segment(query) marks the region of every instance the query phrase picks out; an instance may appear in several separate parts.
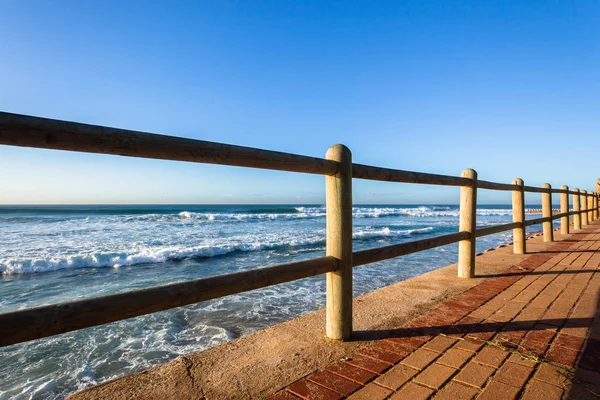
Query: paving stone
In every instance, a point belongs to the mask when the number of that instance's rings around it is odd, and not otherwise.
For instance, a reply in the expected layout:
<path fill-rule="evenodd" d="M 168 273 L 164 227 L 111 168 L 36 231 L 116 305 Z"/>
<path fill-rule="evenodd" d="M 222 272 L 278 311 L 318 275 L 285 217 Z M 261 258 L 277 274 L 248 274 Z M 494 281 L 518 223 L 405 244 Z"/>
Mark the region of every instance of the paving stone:
<path fill-rule="evenodd" d="M 561 329 L 561 333 L 564 333 L 572 336 L 576 336 L 581 338 L 585 338 L 590 328 L 591 327 L 573 326 L 567 319 L 567 322 L 563 328 Z"/>
<path fill-rule="evenodd" d="M 473 353 L 468 351 L 456 348 L 451 348 L 444 353 L 436 362 L 440 364 L 448 366 L 454 368 L 459 368 L 466 363 L 469 358 L 473 356 Z"/>
<path fill-rule="evenodd" d="M 546 312 L 546 308 L 535 307 L 528 305 L 522 312 L 519 316 L 522 316 L 536 321 Z"/>
<path fill-rule="evenodd" d="M 419 372 L 417 369 L 414 369 L 401 364 L 395 366 L 384 374 L 376 378 L 375 382 L 380 385 L 391 389 L 396 390 L 403 385 Z"/>
<path fill-rule="evenodd" d="M 305 380 L 301 380 L 289 386 L 287 390 L 296 395 L 304 399 L 311 400 L 337 400 L 343 397 L 339 394 L 315 383 Z"/>
<path fill-rule="evenodd" d="M 498 331 L 505 325 L 501 323 L 488 323 L 486 322 L 473 331 L 468 333 L 465 338 L 469 340 L 474 340 L 480 342 L 480 343 L 486 341 L 490 340 L 496 333 Z"/>
<path fill-rule="evenodd" d="M 402 360 L 402 364 L 421 370 L 431 363 L 433 360 L 439 356 L 439 354 L 435 352 L 420 348 L 406 358 Z"/>
<path fill-rule="evenodd" d="M 498 371 L 494 377 L 495 381 L 510 385 L 515 387 L 519 389 L 523 387 L 529 378 L 533 371 L 533 368 L 528 367 L 514 363 L 506 362 L 502 366 Z"/>
<path fill-rule="evenodd" d="M 551 326 L 560 327 L 566 322 L 566 316 L 561 314 L 551 313 L 548 313 L 544 314 L 543 319 L 544 324 L 553 325 Z"/>
<path fill-rule="evenodd" d="M 562 365 L 570 367 L 574 366 L 576 360 L 578 355 L 578 352 L 574 350 L 558 346 L 552 345 L 547 352 L 545 356 L 548 360 L 556 362 Z"/>
<path fill-rule="evenodd" d="M 499 342 L 507 347 L 516 347 L 519 343 L 527 331 L 508 331 L 506 332 L 500 332 L 494 337 L 494 341 Z"/>
<path fill-rule="evenodd" d="M 467 315 L 474 318 L 482 319 L 486 319 L 496 311 L 486 308 L 481 307 L 471 312 L 471 313 Z"/>
<path fill-rule="evenodd" d="M 389 398 L 392 400 L 404 400 L 408 399 L 413 400 L 424 400 L 428 398 L 434 391 L 430 389 L 411 382 L 409 382 L 399 391 Z"/>
<path fill-rule="evenodd" d="M 487 345 L 474 357 L 473 361 L 496 368 L 500 366 L 505 359 L 509 356 L 509 353 L 494 346 Z"/>
<path fill-rule="evenodd" d="M 466 386 L 462 384 L 452 381 L 446 385 L 438 392 L 437 392 L 433 398 L 435 400 L 469 400 L 473 398 L 479 394 L 479 390 L 470 386 Z"/>
<path fill-rule="evenodd" d="M 469 335 L 468 337 L 467 335 L 466 340 L 460 340 L 455 344 L 454 348 L 456 348 L 472 352 L 473 353 L 477 352 L 484 344 L 483 342 L 476 340 L 469 340 Z"/>
<path fill-rule="evenodd" d="M 429 342 L 424 345 L 423 348 L 434 351 L 439 352 L 443 352 L 454 344 L 456 343 L 456 339 L 451 338 L 442 336 L 438 336 Z"/>
<path fill-rule="evenodd" d="M 353 394 L 347 400 L 382 400 L 388 397 L 393 391 L 373 383 L 371 383 L 366 386 Z"/>
<path fill-rule="evenodd" d="M 527 386 L 523 395 L 521 398 L 523 400 L 558 400 L 562 399 L 563 390 L 557 387 L 541 381 L 533 379 Z"/>
<path fill-rule="evenodd" d="M 365 384 L 372 379 L 377 376 L 377 374 L 354 366 L 347 363 L 343 361 L 339 361 L 327 367 L 327 370 L 331 372 L 361 384 Z"/>
<path fill-rule="evenodd" d="M 453 380 L 472 386 L 479 388 L 482 388 L 485 384 L 487 380 L 495 371 L 495 369 L 491 367 L 475 363 L 471 360 L 453 379 Z"/>
<path fill-rule="evenodd" d="M 401 360 L 413 350 L 385 341 L 378 341 L 370 345 L 364 347 L 357 351 L 359 354 L 383 361 L 391 364 L 395 364 Z"/>
<path fill-rule="evenodd" d="M 470 331 L 474 327 L 481 323 L 484 319 L 485 318 L 478 318 L 470 316 L 465 316 L 455 324 L 466 329 L 467 328 L 472 328 L 468 330 Z"/>
<path fill-rule="evenodd" d="M 439 389 L 456 371 L 456 369 L 439 364 L 434 363 L 430 365 L 418 375 L 414 379 L 414 381 L 425 386 L 430 387 L 434 389 Z"/>
<path fill-rule="evenodd" d="M 578 351 L 580 350 L 582 346 L 585 339 L 581 337 L 575 336 L 570 335 L 565 333 L 559 333 L 552 343 L 552 344 L 572 349 Z"/>
<path fill-rule="evenodd" d="M 510 385 L 497 381 L 494 378 L 484 389 L 480 396 L 476 400 L 512 400 L 517 398 L 520 389 Z"/>
<path fill-rule="evenodd" d="M 356 367 L 378 374 L 379 374 L 386 370 L 390 367 L 390 364 L 381 361 L 366 357 L 355 354 L 347 359 L 345 362 Z"/>
<path fill-rule="evenodd" d="M 418 348 L 430 340 L 433 336 L 427 335 L 420 334 L 413 336 L 400 337 L 392 338 L 386 338 L 385 340 L 401 345 L 405 347 L 414 349 Z"/>
<path fill-rule="evenodd" d="M 545 343 L 549 343 L 556 334 L 556 327 L 548 325 L 540 324 L 536 324 L 529 333 L 526 334 L 525 339 L 538 342 Z"/>
<path fill-rule="evenodd" d="M 547 363 L 542 363 L 538 368 L 533 378 L 543 382 L 547 383 L 563 388 L 565 384 L 568 380 L 565 375 L 565 371 L 555 367 Z"/>
<path fill-rule="evenodd" d="M 521 365 L 532 368 L 536 367 L 538 363 L 535 362 L 530 359 L 525 357 L 525 358 L 518 354 L 511 354 L 511 355 L 507 360 L 507 362 L 515 363 Z"/>
<path fill-rule="evenodd" d="M 361 387 L 362 385 L 327 371 L 320 371 L 308 377 L 308 380 L 321 385 L 342 395 L 347 396 L 355 391 Z"/>
<path fill-rule="evenodd" d="M 549 346 L 545 343 L 532 341 L 525 339 L 520 344 L 522 348 L 530 352 L 540 356 L 544 354 L 546 350 Z"/>
<path fill-rule="evenodd" d="M 450 309 L 462 314 L 462 315 L 466 315 L 475 309 L 481 302 L 477 297 L 473 296 L 474 297 L 458 299 L 456 296 L 453 300 L 445 303 L 445 307 L 447 307 Z"/>

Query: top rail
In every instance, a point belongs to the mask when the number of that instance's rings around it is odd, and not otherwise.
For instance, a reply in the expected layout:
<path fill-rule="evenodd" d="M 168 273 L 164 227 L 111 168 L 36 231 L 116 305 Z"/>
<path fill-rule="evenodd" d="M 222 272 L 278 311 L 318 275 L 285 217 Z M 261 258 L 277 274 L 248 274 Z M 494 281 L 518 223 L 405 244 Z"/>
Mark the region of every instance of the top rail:
<path fill-rule="evenodd" d="M 338 168 L 337 162 L 321 158 L 193 139 L 94 125 L 9 113 L 0 111 L 0 144 L 14 146 L 106 154 L 134 157 L 214 164 L 334 176 Z M 453 176 L 384 168 L 360 164 L 352 164 L 352 178 L 371 180 L 394 182 L 454 186 L 473 186 L 472 179 Z M 477 180 L 477 188 L 510 191 L 520 190 L 520 186 L 479 180 Z M 580 194 L 579 192 L 523 186 L 524 192 Z"/>
<path fill-rule="evenodd" d="M 338 168 L 336 162 L 324 159 L 287 153 L 185 138 L 64 121 L 0 112 L 0 144 L 29 147 L 106 154 L 145 158 L 216 164 L 326 175 L 334 175 Z"/>
<path fill-rule="evenodd" d="M 526 192 L 546 193 L 548 193 L 549 190 L 544 188 L 540 188 L 531 186 L 523 186 L 523 190 Z"/>
<path fill-rule="evenodd" d="M 477 185 L 478 188 L 496 190 L 508 190 L 506 191 L 520 190 L 522 186 L 510 184 L 506 184 L 491 182 L 480 180 L 478 180 Z"/>
<path fill-rule="evenodd" d="M 472 186 L 472 181 L 467 178 L 409 171 L 377 167 L 359 164 L 353 164 L 352 171 L 353 178 L 382 181 L 408 183 L 431 184 L 435 185 L 456 186 Z"/>

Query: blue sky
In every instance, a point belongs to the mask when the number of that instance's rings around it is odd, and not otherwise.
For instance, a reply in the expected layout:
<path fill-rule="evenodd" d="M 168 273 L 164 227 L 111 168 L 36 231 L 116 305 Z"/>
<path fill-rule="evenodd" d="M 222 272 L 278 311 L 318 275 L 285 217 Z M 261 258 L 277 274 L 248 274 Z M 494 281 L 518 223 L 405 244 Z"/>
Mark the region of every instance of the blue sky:
<path fill-rule="evenodd" d="M 600 151 L 600 2 L 377 1 L 212 1 L 200 2 L 100 1 L 38 1 L 5 0 L 0 2 L 0 111 L 6 111 L 216 141 L 322 157 L 330 145 L 342 142 L 352 149 L 355 162 L 409 170 L 457 175 L 465 168 L 475 168 L 482 179 L 505 182 L 521 176 L 528 185 L 552 184 L 591 189 L 600 172 L 598 162 Z M 3 172 L 0 203 L 324 203 L 324 177 L 206 165 L 4 147 L 0 145 L 0 167 Z M 354 200 L 358 203 L 457 203 L 458 188 L 354 181 Z M 480 191 L 480 202 L 503 203 L 511 201 L 509 192 Z M 538 194 L 527 198 L 528 203 L 539 203 Z"/>

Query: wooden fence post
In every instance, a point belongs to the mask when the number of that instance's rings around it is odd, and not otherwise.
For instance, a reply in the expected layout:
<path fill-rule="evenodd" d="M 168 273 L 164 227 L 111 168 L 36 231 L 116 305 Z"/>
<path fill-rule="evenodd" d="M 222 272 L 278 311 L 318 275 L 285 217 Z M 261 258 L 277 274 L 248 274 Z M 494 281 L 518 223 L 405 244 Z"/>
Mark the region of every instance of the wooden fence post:
<path fill-rule="evenodd" d="M 588 194 L 587 201 L 588 219 L 588 223 L 590 223 L 594 220 L 593 215 L 593 201 L 592 192 L 589 192 Z"/>
<path fill-rule="evenodd" d="M 580 198 L 579 189 L 574 187 L 573 191 L 576 192 L 573 196 L 573 211 L 576 213 L 573 215 L 573 219 L 574 229 L 576 230 L 580 230 L 582 225 L 581 224 L 580 203 Z"/>
<path fill-rule="evenodd" d="M 542 218 L 552 217 L 552 204 L 551 185 L 545 182 L 541 187 L 548 190 L 542 193 Z M 553 242 L 553 237 L 552 220 L 543 222 L 543 242 Z"/>
<path fill-rule="evenodd" d="M 337 340 L 350 340 L 352 332 L 352 154 L 346 146 L 338 144 L 333 146 L 327 151 L 326 159 L 338 162 L 338 169 L 335 175 L 326 176 L 326 255 L 334 257 L 339 261 L 338 270 L 326 274 L 326 337 Z"/>
<path fill-rule="evenodd" d="M 598 219 L 599 215 L 598 204 L 598 196 L 595 192 L 594 195 L 594 219 Z"/>
<path fill-rule="evenodd" d="M 568 192 L 569 188 L 565 184 L 560 188 L 566 192 L 560 194 L 560 205 L 561 213 L 569 213 L 569 201 Z M 569 234 L 569 217 L 570 216 L 566 215 L 561 218 L 561 234 Z"/>
<path fill-rule="evenodd" d="M 584 226 L 588 225 L 587 210 L 587 191 L 583 189 L 580 193 L 581 209 L 581 222 L 582 226 Z"/>
<path fill-rule="evenodd" d="M 512 191 L 512 200 L 513 222 L 522 224 L 521 226 L 513 229 L 513 250 L 515 254 L 526 254 L 526 228 L 524 224 L 525 220 L 524 186 L 524 182 L 520 177 L 512 181 L 512 185 L 518 185 L 522 188 Z"/>
<path fill-rule="evenodd" d="M 461 186 L 460 193 L 460 213 L 459 232 L 467 231 L 470 235 L 469 239 L 463 240 L 459 242 L 458 264 L 458 277 L 465 278 L 472 278 L 475 274 L 475 260 L 476 238 L 475 234 L 476 228 L 477 187 L 477 172 L 472 169 L 467 169 L 462 172 L 461 177 L 471 179 L 472 186 Z"/>

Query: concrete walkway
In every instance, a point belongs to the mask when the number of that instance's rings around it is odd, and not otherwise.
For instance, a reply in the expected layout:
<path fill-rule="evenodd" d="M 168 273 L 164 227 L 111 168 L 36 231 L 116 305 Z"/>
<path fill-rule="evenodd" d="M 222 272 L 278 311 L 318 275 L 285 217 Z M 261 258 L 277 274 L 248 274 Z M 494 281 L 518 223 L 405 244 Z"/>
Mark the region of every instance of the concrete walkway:
<path fill-rule="evenodd" d="M 600 224 L 596 222 L 564 240 L 527 257 L 504 273 L 489 276 L 487 280 L 396 329 L 356 333 L 362 336 L 371 336 L 379 338 L 319 371 L 299 380 L 274 395 L 270 399 L 386 399 L 534 399 L 600 399 L 600 314 L 598 305 L 600 292 Z"/>

